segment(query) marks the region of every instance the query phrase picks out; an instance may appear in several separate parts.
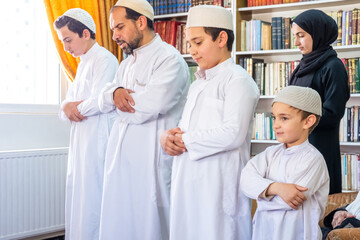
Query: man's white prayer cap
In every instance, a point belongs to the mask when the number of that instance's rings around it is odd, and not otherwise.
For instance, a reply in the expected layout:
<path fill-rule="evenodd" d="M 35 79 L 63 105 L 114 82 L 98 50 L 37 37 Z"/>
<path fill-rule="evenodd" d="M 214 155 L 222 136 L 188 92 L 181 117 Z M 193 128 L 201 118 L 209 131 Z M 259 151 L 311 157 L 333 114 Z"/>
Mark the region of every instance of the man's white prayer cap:
<path fill-rule="evenodd" d="M 206 5 L 200 5 L 193 7 L 191 7 L 188 14 L 186 28 L 195 27 L 210 27 L 226 29 L 234 31 L 233 30 L 232 15 L 230 11 L 223 7 L 218 6 Z"/>
<path fill-rule="evenodd" d="M 96 28 L 95 23 L 93 19 L 90 14 L 86 11 L 82 9 L 78 8 L 74 8 L 67 10 L 63 15 L 63 16 L 67 16 L 76 20 L 80 22 L 90 29 L 92 32 L 96 33 Z"/>
<path fill-rule="evenodd" d="M 279 91 L 273 102 L 273 104 L 276 102 L 280 102 L 301 110 L 321 116 L 322 114 L 322 105 L 321 98 L 317 91 L 307 87 L 293 86 L 288 86 Z"/>
<path fill-rule="evenodd" d="M 133 10 L 143 15 L 153 21 L 154 19 L 154 12 L 153 8 L 148 1 L 144 0 L 118 0 L 114 6 L 116 6 L 125 7 Z"/>

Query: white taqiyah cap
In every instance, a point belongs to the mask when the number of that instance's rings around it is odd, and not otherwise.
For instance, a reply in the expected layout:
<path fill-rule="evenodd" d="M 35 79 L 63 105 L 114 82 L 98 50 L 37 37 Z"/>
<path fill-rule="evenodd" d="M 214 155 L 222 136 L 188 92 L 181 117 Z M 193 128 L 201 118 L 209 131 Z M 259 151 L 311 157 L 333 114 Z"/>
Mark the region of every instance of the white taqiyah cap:
<path fill-rule="evenodd" d="M 278 93 L 273 102 L 273 103 L 278 102 L 284 103 L 295 108 L 311 113 L 321 116 L 322 114 L 322 105 L 321 98 L 317 91 L 307 87 L 293 86 L 288 86 L 279 91 Z"/>
<path fill-rule="evenodd" d="M 218 6 L 206 5 L 200 5 L 190 8 L 190 9 L 188 14 L 186 28 L 197 27 L 210 27 L 226 29 L 234 31 L 233 30 L 232 15 L 230 11 L 223 7 Z"/>
<path fill-rule="evenodd" d="M 153 8 L 148 1 L 144 0 L 118 0 L 114 6 L 116 6 L 125 7 L 133 10 L 143 15 L 153 21 L 154 19 L 154 12 Z"/>
<path fill-rule="evenodd" d="M 93 19 L 90 14 L 86 11 L 82 9 L 78 8 L 74 8 L 67 10 L 63 15 L 63 16 L 67 16 L 76 20 L 80 22 L 90 29 L 92 31 L 95 33 L 96 33 L 96 28 L 95 23 Z"/>

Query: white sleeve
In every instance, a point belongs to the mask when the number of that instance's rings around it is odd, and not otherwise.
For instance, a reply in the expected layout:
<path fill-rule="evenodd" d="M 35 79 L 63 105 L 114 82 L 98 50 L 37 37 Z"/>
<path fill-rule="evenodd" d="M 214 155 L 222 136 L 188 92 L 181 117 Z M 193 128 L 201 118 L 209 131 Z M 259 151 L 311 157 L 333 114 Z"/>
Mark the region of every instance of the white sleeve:
<path fill-rule="evenodd" d="M 327 168 L 323 156 L 319 154 L 308 154 L 300 159 L 298 159 L 303 161 L 301 165 L 305 167 L 296 175 L 291 175 L 291 182 L 298 185 L 309 188 L 303 193 L 307 198 L 306 202 L 311 198 L 317 203 L 320 209 L 320 217 L 325 213 L 325 209 L 329 192 L 329 177 Z"/>
<path fill-rule="evenodd" d="M 183 140 L 188 151 L 189 156 L 191 160 L 198 160 L 217 153 L 230 150 L 237 148 L 243 144 L 246 139 L 250 125 L 259 96 L 259 92 L 255 87 L 251 86 L 252 79 L 246 78 L 244 82 L 243 79 L 232 79 L 227 85 L 225 90 L 224 111 L 223 124 L 217 128 L 189 131 L 183 134 Z"/>
<path fill-rule="evenodd" d="M 103 113 L 108 113 L 116 109 L 116 106 L 114 105 L 113 96 L 114 91 L 119 87 L 121 87 L 120 82 L 121 84 L 123 70 L 125 65 L 126 64 L 122 63 L 116 73 L 114 79 L 111 83 L 107 83 L 101 90 L 98 98 L 98 102 L 99 110 Z"/>
<path fill-rule="evenodd" d="M 63 111 L 62 108 L 63 110 L 64 105 L 70 102 L 76 101 L 74 99 L 74 83 L 70 83 L 72 84 L 69 84 L 69 87 L 64 101 L 61 103 L 58 115 L 61 120 L 64 121 L 69 121 L 68 117 L 66 115 Z"/>
<path fill-rule="evenodd" d="M 240 187 L 244 194 L 250 198 L 255 199 L 259 199 L 259 196 L 267 189 L 270 184 L 274 182 L 274 181 L 266 178 L 266 174 L 268 167 L 267 154 L 266 150 L 262 152 L 250 159 L 244 168 L 241 173 L 240 183 Z"/>
<path fill-rule="evenodd" d="M 172 59 L 164 59 L 154 71 L 150 81 L 147 84 L 142 92 L 131 94 L 135 103 L 133 107 L 136 111 L 132 113 L 123 112 L 117 109 L 117 112 L 122 121 L 131 124 L 140 124 L 158 118 L 159 114 L 165 114 L 177 104 L 183 95 L 187 93 L 189 82 L 189 75 L 186 63 L 184 62 L 180 62 L 178 56 L 172 56 Z"/>
<path fill-rule="evenodd" d="M 329 191 L 329 181 L 328 172 L 325 164 L 322 164 L 323 160 L 322 156 L 315 154 L 307 154 L 307 155 L 299 157 L 298 161 L 302 160 L 302 164 L 297 166 L 297 170 L 296 174 L 291 174 L 289 180 L 288 178 L 288 183 L 292 183 L 303 187 L 307 187 L 309 189 L 302 193 L 307 197 L 307 201 L 312 198 L 316 201 L 320 209 L 321 217 L 324 213 Z M 277 210 L 281 209 L 286 210 L 288 209 L 280 207 L 285 204 L 287 208 L 292 209 L 278 196 L 276 196 L 267 203 L 265 199 L 261 199 L 262 202 L 260 208 L 262 210 Z M 298 168 L 303 167 L 302 170 Z"/>
<path fill-rule="evenodd" d="M 106 57 L 108 58 L 102 58 L 97 61 L 95 69 L 92 71 L 94 72 L 92 81 L 91 92 L 91 96 L 78 105 L 77 107 L 81 115 L 86 116 L 86 117 L 96 115 L 101 113 L 98 102 L 99 102 L 99 96 L 100 92 L 105 85 L 113 80 L 117 69 L 118 65 L 117 61 L 113 61 L 116 59 Z"/>

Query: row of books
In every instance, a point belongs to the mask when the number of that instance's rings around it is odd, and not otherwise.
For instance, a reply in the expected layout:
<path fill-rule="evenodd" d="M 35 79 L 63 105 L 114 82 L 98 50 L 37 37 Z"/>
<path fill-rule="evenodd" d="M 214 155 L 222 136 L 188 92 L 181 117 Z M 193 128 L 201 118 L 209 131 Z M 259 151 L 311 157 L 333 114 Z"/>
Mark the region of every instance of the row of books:
<path fill-rule="evenodd" d="M 352 154 L 342 153 L 341 156 L 341 160 L 342 182 L 342 190 L 345 191 L 356 191 L 360 190 L 360 156 L 357 154 Z"/>
<path fill-rule="evenodd" d="M 263 59 L 252 58 L 248 58 L 239 58 L 239 65 L 243 67 L 253 78 L 257 84 L 259 88 L 261 95 L 267 96 L 271 96 L 276 94 L 280 90 L 284 87 L 288 85 L 290 78 L 292 73 L 299 63 L 299 61 L 264 63 Z M 350 93 L 360 93 L 360 58 L 342 58 L 342 63 L 343 62 L 348 73 L 348 78 L 350 90 Z"/>
<path fill-rule="evenodd" d="M 360 115 L 359 106 L 351 106 L 353 107 L 349 107 L 345 108 L 345 112 L 343 117 L 340 123 L 339 140 L 343 142 L 360 142 Z"/>
<path fill-rule="evenodd" d="M 261 50 L 282 49 L 287 49 L 294 48 L 293 39 L 293 35 L 291 31 L 291 18 L 287 17 L 272 17 L 271 23 L 266 21 L 258 20 L 253 20 L 247 21 L 242 19 L 240 23 L 241 34 L 240 39 L 240 51 L 257 51 Z"/>
<path fill-rule="evenodd" d="M 255 113 L 255 117 L 253 127 L 252 135 L 252 139 L 257 140 L 275 140 L 276 138 L 275 132 L 273 130 L 273 120 L 271 114 L 272 113 L 266 113 L 262 112 L 264 113 Z"/>
<path fill-rule="evenodd" d="M 154 24 L 154 31 L 159 34 L 162 40 L 170 44 L 176 48 L 181 54 L 187 54 L 189 53 L 188 44 L 186 43 L 185 34 L 185 26 L 186 26 L 184 22 L 172 21 L 156 21 Z"/>
<path fill-rule="evenodd" d="M 216 5 L 226 7 L 231 7 L 231 0 L 148 0 L 149 2 L 152 6 L 154 10 L 155 15 L 161 15 L 168 14 L 181 13 L 188 12 L 189 8 L 198 5 Z"/>
<path fill-rule="evenodd" d="M 259 88 L 261 95 L 270 96 L 276 95 L 278 91 L 288 85 L 290 80 L 290 76 L 299 63 L 299 61 L 280 62 L 268 63 L 264 63 L 264 59 L 248 58 L 239 58 L 239 65 L 243 67 L 253 78 L 257 84 Z"/>
<path fill-rule="evenodd" d="M 341 11 L 343 10 L 329 12 L 328 15 L 332 17 L 337 23 L 338 27 L 338 37 L 336 43 L 333 44 L 339 46 L 350 45 L 355 45 L 360 44 L 360 32 L 359 34 L 360 22 L 359 20 L 360 16 L 359 9 L 355 9 L 348 11 Z"/>
<path fill-rule="evenodd" d="M 343 62 L 348 73 L 348 80 L 350 89 L 350 93 L 360 93 L 360 58 L 352 58 L 346 59 L 348 58 L 341 58 L 342 62 Z"/>
<path fill-rule="evenodd" d="M 298 2 L 315 1 L 313 0 L 247 0 L 247 6 L 250 7 L 260 6 L 269 5 L 280 4 L 293 3 Z"/>

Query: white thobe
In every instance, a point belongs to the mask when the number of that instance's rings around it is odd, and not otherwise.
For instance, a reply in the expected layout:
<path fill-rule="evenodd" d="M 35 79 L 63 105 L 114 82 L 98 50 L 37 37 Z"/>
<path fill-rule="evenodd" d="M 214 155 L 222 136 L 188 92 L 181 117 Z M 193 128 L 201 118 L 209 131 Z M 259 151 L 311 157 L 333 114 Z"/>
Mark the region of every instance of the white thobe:
<path fill-rule="evenodd" d="M 65 231 L 66 239 L 85 240 L 98 239 L 101 204 L 101 199 L 103 179 L 103 168 L 107 141 L 109 136 L 112 123 L 113 114 L 102 114 L 98 106 L 98 95 L 102 88 L 109 82 L 113 80 L 119 64 L 114 55 L 104 48 L 95 43 L 88 51 L 88 52 L 80 57 L 80 61 L 74 82 L 70 86 L 66 98 L 62 105 L 71 102 L 84 100 L 77 106 L 79 113 L 88 118 L 80 122 L 71 122 L 69 154 L 66 186 L 65 215 Z M 69 121 L 63 111 L 60 111 L 60 118 Z"/>
<path fill-rule="evenodd" d="M 252 128 L 253 115 L 259 96 L 259 91 L 254 81 L 244 69 L 234 63 L 231 58 L 208 70 L 199 70 L 196 74 L 197 80 L 191 85 L 186 103 L 179 126 L 184 133 L 182 138 L 188 151 L 174 158 L 171 188 L 170 240 L 212 240 L 251 239 L 251 202 L 240 190 L 239 184 L 241 171 L 249 159 L 250 153 L 250 139 Z"/>
<path fill-rule="evenodd" d="M 271 240 L 310 240 L 321 239 L 322 234 L 318 224 L 319 220 L 323 217 L 329 191 L 329 177 L 327 167 L 324 159 L 320 152 L 306 140 L 305 142 L 299 145 L 288 148 L 283 144 L 269 147 L 263 152 L 257 155 L 249 161 L 242 173 L 241 180 L 241 190 L 249 197 L 257 200 L 257 209 L 253 219 L 253 239 L 258 240 L 262 239 Z M 292 183 L 308 188 L 308 191 L 303 192 L 307 199 L 297 210 L 293 209 L 288 205 L 277 195 L 269 198 L 265 198 L 264 192 L 272 182 Z"/>
<path fill-rule="evenodd" d="M 110 240 L 114 239 L 135 240 L 163 240 L 168 239 L 169 223 L 169 199 L 172 158 L 162 150 L 159 140 L 160 134 L 167 129 L 176 127 L 180 118 L 185 102 L 189 84 L 189 76 L 187 64 L 177 50 L 163 41 L 157 34 L 151 42 L 137 49 L 121 63 L 114 82 L 105 88 L 99 101 L 99 106 L 103 112 L 109 112 L 114 110 L 113 95 L 114 90 L 119 86 L 136 91 L 132 95 L 135 103 L 134 108 L 136 113 L 127 113 L 116 110 L 118 115 L 111 132 L 108 144 L 106 156 L 102 211 L 100 233 L 100 239 Z"/>

